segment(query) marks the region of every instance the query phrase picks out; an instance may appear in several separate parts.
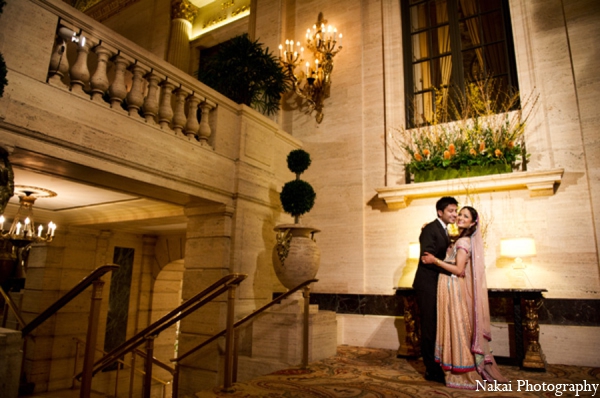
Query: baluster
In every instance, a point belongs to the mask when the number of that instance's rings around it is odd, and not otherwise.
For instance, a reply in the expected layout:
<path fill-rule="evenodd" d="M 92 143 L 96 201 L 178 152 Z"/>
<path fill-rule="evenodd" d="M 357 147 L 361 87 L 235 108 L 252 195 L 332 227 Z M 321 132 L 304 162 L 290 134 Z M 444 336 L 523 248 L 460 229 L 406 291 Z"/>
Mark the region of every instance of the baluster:
<path fill-rule="evenodd" d="M 174 132 L 177 134 L 181 133 L 183 127 L 187 121 L 185 113 L 185 99 L 190 93 L 181 87 L 175 90 L 175 97 L 176 95 L 174 114 L 172 122 Z"/>
<path fill-rule="evenodd" d="M 158 84 L 161 78 L 159 75 L 154 72 L 149 72 L 144 77 L 148 82 L 148 91 L 146 96 L 142 107 L 143 113 L 147 123 L 152 123 L 154 125 L 158 111 L 158 102 L 157 98 L 158 88 Z"/>
<path fill-rule="evenodd" d="M 208 140 L 212 133 L 209 123 L 209 113 L 216 105 L 216 104 L 206 100 L 200 103 L 201 115 L 199 130 L 199 138 L 202 145 L 208 144 Z"/>
<path fill-rule="evenodd" d="M 118 56 L 113 57 L 113 61 L 116 67 L 114 80 L 109 89 L 110 100 L 111 104 L 111 108 L 120 109 L 120 105 L 125 98 L 127 94 L 127 89 L 125 83 L 125 71 L 127 67 L 131 62 L 119 54 Z"/>
<path fill-rule="evenodd" d="M 198 116 L 197 117 L 198 106 L 200 102 L 200 99 L 193 94 L 188 97 L 188 112 L 187 121 L 184 132 L 190 139 L 197 135 L 199 127 Z"/>
<path fill-rule="evenodd" d="M 86 39 L 85 43 L 81 42 L 77 43 L 77 58 L 70 71 L 71 85 L 71 91 L 76 94 L 81 95 L 87 95 L 84 91 L 90 80 L 90 74 L 88 66 L 88 58 L 90 45 L 90 41 Z"/>
<path fill-rule="evenodd" d="M 109 81 L 107 75 L 107 64 L 109 59 L 114 53 L 103 45 L 99 45 L 94 50 L 97 56 L 97 67 L 90 81 L 92 96 L 92 100 L 98 102 L 103 102 L 103 96 L 109 87 Z"/>
<path fill-rule="evenodd" d="M 57 35 L 55 39 L 54 47 L 53 52 L 51 56 L 48 75 L 48 80 L 50 84 L 61 87 L 67 87 L 62 81 L 62 79 L 65 75 L 69 69 L 69 64 L 66 53 L 67 51 L 66 42 L 62 38 Z"/>
<path fill-rule="evenodd" d="M 161 97 L 159 111 L 159 123 L 162 129 L 168 128 L 170 123 L 173 117 L 173 112 L 171 104 L 171 98 L 173 90 L 175 85 L 166 80 L 161 83 Z"/>
<path fill-rule="evenodd" d="M 131 89 L 127 95 L 127 103 L 129 114 L 131 116 L 138 115 L 138 112 L 143 103 L 144 99 L 144 91 L 145 91 L 143 75 L 147 72 L 147 69 L 136 63 L 130 67 L 130 71 L 131 71 L 133 75 L 132 80 L 132 85 Z"/>

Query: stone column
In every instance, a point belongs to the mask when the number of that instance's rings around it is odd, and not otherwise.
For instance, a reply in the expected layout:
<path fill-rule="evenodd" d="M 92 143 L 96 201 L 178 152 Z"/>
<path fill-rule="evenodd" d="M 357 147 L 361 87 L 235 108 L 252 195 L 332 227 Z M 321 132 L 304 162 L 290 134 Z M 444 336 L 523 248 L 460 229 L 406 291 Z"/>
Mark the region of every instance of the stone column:
<path fill-rule="evenodd" d="M 190 52 L 189 44 L 191 33 L 192 23 L 198 12 L 198 8 L 196 7 L 187 0 L 172 0 L 171 7 L 171 28 L 167 61 L 185 72 L 189 72 Z"/>
<path fill-rule="evenodd" d="M 185 268 L 183 280 L 182 299 L 187 300 L 231 272 L 232 222 L 234 208 L 223 204 L 212 205 L 188 205 L 185 211 L 188 221 L 184 264 Z M 192 395 L 201 390 L 222 384 L 223 360 L 219 352 L 219 347 L 223 342 L 218 340 L 181 362 L 180 385 L 180 395 Z M 179 353 L 184 354 L 193 347 L 225 328 L 227 309 L 227 296 L 225 293 L 181 321 Z"/>

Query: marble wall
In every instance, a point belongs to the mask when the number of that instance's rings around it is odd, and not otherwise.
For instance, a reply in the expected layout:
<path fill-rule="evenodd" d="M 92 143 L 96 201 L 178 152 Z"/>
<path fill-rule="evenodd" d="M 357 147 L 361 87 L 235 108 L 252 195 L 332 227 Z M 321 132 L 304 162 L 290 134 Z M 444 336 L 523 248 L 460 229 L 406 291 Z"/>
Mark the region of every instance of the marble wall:
<path fill-rule="evenodd" d="M 317 9 L 344 35 L 344 48 L 335 58 L 330 97 L 325 100 L 325 118 L 321 124 L 291 105 L 285 106 L 281 116 L 282 126 L 304 142 L 305 148 L 313 156 L 313 164 L 303 177 L 315 187 L 317 198 L 314 209 L 303 218 L 323 230 L 317 239 L 323 256 L 315 291 L 326 293 L 385 294 L 398 284 L 408 265 L 408 243 L 417 241 L 421 226 L 435 217 L 435 197 L 416 199 L 405 209 L 391 210 L 376 198 L 376 189 L 405 183 L 400 161 L 390 149 L 390 133 L 403 126 L 404 93 L 399 4 L 395 1 L 317 1 L 293 3 L 270 0 L 258 0 L 259 7 L 281 10 L 282 18 L 279 24 L 257 22 L 256 35 L 273 49 L 284 38 L 295 37 L 300 41 L 306 28 L 314 23 Z M 553 196 L 533 198 L 527 191 L 518 190 L 459 195 L 459 202 L 478 207 L 490 225 L 485 247 L 489 284 L 496 287 L 513 287 L 515 278 L 499 250 L 500 238 L 530 236 L 536 240 L 537 256 L 530 259 L 523 278 L 530 286 L 548 289 L 548 298 L 600 298 L 597 238 L 600 226 L 597 220 L 598 168 L 594 149 L 598 140 L 590 133 L 593 120 L 590 104 L 598 97 L 598 79 L 589 75 L 585 67 L 594 59 L 588 38 L 600 36 L 595 23 L 600 12 L 597 3 L 586 0 L 571 2 L 563 9 L 560 2 L 511 0 L 509 4 L 513 25 L 519 82 L 523 94 L 539 93 L 538 105 L 526 131 L 527 146 L 532 155 L 528 170 L 564 169 L 563 180 Z"/>

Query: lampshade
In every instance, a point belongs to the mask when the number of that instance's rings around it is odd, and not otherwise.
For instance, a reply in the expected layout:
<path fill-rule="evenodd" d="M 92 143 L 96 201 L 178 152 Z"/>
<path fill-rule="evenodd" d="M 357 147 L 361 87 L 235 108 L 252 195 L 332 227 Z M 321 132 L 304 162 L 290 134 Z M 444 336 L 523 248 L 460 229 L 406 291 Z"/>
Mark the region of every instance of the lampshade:
<path fill-rule="evenodd" d="M 515 258 L 530 257 L 536 255 L 536 251 L 535 240 L 532 238 L 510 238 L 508 239 L 501 239 L 500 248 L 501 256 L 506 257 Z"/>
<path fill-rule="evenodd" d="M 409 244 L 409 253 L 408 258 L 411 259 L 419 259 L 420 253 L 420 244 L 417 242 L 412 242 L 410 243 Z"/>

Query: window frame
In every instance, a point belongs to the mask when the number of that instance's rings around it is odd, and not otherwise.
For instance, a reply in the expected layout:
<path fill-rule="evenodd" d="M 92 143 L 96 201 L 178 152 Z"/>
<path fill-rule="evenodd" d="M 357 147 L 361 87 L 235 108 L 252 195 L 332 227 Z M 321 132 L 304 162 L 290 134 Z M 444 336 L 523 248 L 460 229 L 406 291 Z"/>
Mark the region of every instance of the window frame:
<path fill-rule="evenodd" d="M 431 106 L 435 113 L 435 85 L 425 89 L 417 90 L 415 85 L 414 68 L 416 64 L 442 58 L 442 54 L 432 55 L 431 35 L 428 35 L 428 56 L 415 61 L 413 55 L 413 37 L 410 8 L 419 4 L 429 4 L 437 0 L 400 0 L 400 5 L 402 28 L 404 83 L 406 126 L 412 128 L 425 125 L 427 123 L 417 124 L 415 120 L 414 110 L 415 96 L 422 94 L 431 93 Z M 450 83 L 464 93 L 465 89 L 466 75 L 464 67 L 463 49 L 460 33 L 460 21 L 458 11 L 458 0 L 446 0 L 448 16 L 447 20 L 450 42 L 450 54 L 452 61 L 452 69 Z M 495 43 L 503 42 L 506 67 L 506 72 L 495 75 L 506 76 L 508 87 L 517 90 L 519 89 L 516 61 L 516 57 L 509 6 L 509 0 L 500 0 L 500 8 L 503 30 L 501 39 L 493 42 L 485 42 L 465 49 L 484 48 Z M 474 15 L 478 18 L 497 10 L 482 12 L 481 8 L 477 2 L 478 8 Z M 418 33 L 429 32 L 443 25 L 438 25 L 426 27 L 415 32 Z M 477 24 L 480 31 L 482 24 Z"/>

